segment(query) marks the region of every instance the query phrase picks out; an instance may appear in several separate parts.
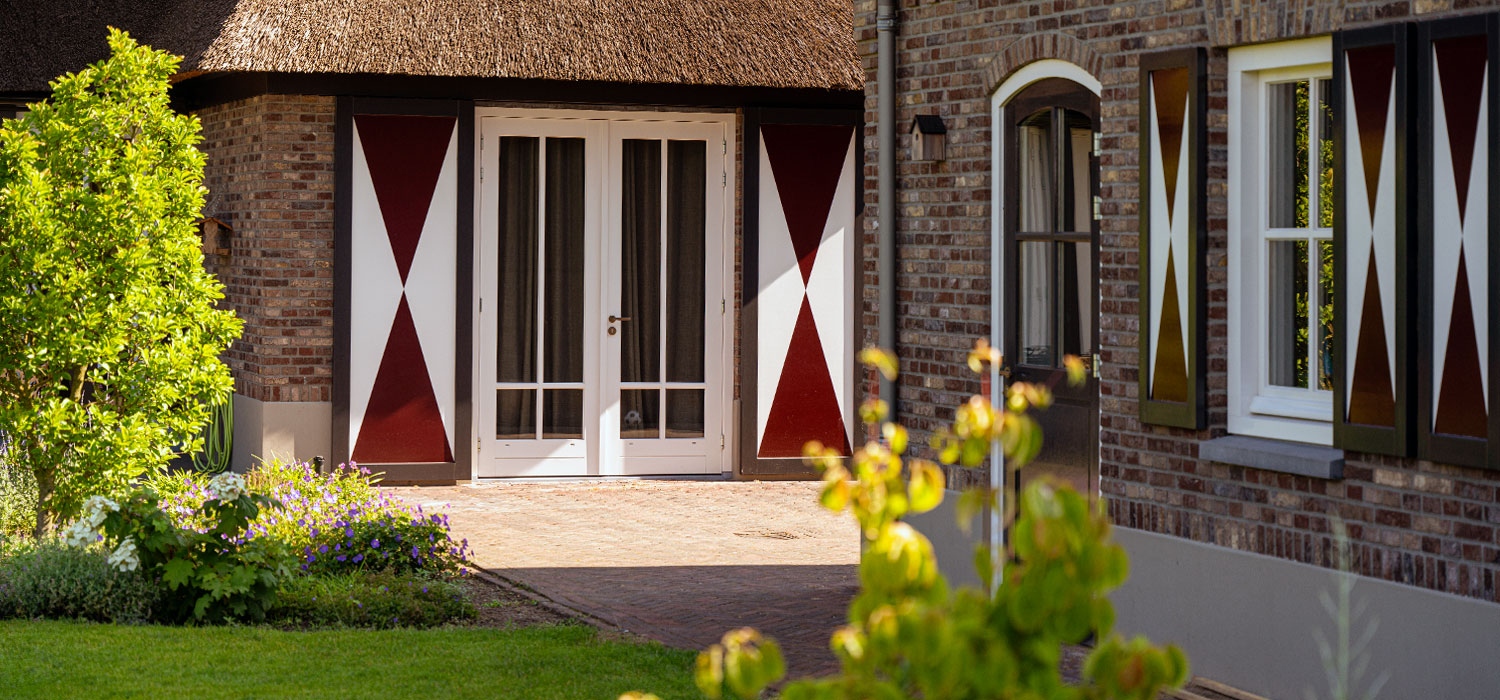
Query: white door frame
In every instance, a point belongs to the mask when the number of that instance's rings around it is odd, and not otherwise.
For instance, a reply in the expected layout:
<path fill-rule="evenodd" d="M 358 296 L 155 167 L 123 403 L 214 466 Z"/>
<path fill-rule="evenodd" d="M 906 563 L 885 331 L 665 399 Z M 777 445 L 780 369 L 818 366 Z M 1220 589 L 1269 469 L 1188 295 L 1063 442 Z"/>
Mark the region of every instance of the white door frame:
<path fill-rule="evenodd" d="M 603 243 L 618 246 L 619 221 L 610 215 L 610 194 L 619 188 L 603 175 L 613 168 L 610 155 L 619 139 L 613 132 L 628 133 L 640 138 L 666 139 L 677 133 L 709 139 L 709 173 L 716 161 L 721 167 L 722 197 L 715 208 L 711 195 L 709 216 L 716 218 L 721 235 L 706 250 L 710 267 L 718 267 L 720 314 L 708 314 L 706 336 L 718 339 L 718 352 L 705 363 L 705 380 L 717 371 L 718 382 L 705 396 L 705 441 L 719 440 L 720 447 L 708 450 L 708 464 L 693 473 L 719 473 L 731 470 L 729 449 L 734 443 L 733 399 L 734 395 L 735 261 L 737 153 L 728 149 L 728 142 L 736 138 L 736 114 L 478 107 L 474 119 L 476 149 L 474 211 L 474 290 L 476 301 L 485 297 L 485 264 L 493 258 L 495 236 L 486 236 L 484 221 L 493 219 L 497 212 L 485 212 L 483 174 L 487 161 L 492 174 L 498 164 L 498 146 L 484 143 L 485 123 L 504 124 L 503 134 L 547 130 L 536 135 L 596 135 L 588 144 L 589 185 L 602 195 L 590 199 Z M 619 346 L 606 342 L 604 316 L 619 309 L 603 308 L 608 294 L 604 255 L 592 255 L 593 261 L 584 263 L 589 274 L 586 315 L 599 321 L 585 326 L 585 469 L 570 468 L 561 461 L 551 467 L 539 464 L 513 476 L 603 476 L 636 473 L 663 473 L 625 467 L 618 434 L 618 417 L 612 414 L 592 423 L 590 417 L 602 415 L 605 355 L 600 349 Z M 490 388 L 484 384 L 486 338 L 495 338 L 493 305 L 487 317 L 478 302 L 473 305 L 473 362 L 470 376 L 475 388 L 471 400 L 478 403 L 471 412 L 476 440 L 469 446 L 473 459 L 472 479 L 493 476 L 493 470 L 482 468 L 487 423 L 493 427 L 493 399 Z M 712 134 L 720 136 L 721 153 L 712 153 Z M 713 287 L 704 305 L 711 312 Z"/>

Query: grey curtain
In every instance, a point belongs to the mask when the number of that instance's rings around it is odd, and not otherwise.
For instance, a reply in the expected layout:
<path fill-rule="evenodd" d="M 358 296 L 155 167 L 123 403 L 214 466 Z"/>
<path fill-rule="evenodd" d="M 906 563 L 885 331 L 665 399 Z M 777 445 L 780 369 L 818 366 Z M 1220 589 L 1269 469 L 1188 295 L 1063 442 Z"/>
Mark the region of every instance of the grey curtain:
<path fill-rule="evenodd" d="M 498 288 L 495 296 L 498 334 L 497 351 L 497 380 L 503 382 L 531 382 L 536 380 L 536 348 L 537 332 L 536 313 L 538 236 L 537 215 L 538 189 L 538 139 L 528 137 L 503 137 L 500 142 L 499 167 L 499 230 Z M 497 436 L 518 438 L 533 437 L 535 433 L 535 395 L 533 390 L 502 390 L 497 397 Z"/>

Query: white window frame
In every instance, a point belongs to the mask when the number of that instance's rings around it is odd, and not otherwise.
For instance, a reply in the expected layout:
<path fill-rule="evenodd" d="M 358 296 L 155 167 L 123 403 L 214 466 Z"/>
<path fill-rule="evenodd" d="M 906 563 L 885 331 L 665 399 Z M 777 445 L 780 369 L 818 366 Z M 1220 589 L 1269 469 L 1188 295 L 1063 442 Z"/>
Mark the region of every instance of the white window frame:
<path fill-rule="evenodd" d="M 1314 240 L 1309 247 L 1309 266 L 1317 259 L 1316 241 L 1332 239 L 1331 228 L 1273 229 L 1267 226 L 1268 206 L 1266 189 L 1268 121 L 1262 111 L 1268 85 L 1300 79 L 1330 78 L 1332 73 L 1332 40 L 1326 36 L 1231 49 L 1228 54 L 1228 367 L 1228 429 L 1230 433 L 1327 445 L 1332 443 L 1333 392 L 1271 385 L 1269 381 L 1269 353 L 1265 350 L 1268 276 L 1263 259 L 1270 240 Z M 1313 295 L 1318 282 L 1315 274 L 1309 277 L 1309 296 Z M 1309 213 L 1310 224 L 1318 221 L 1315 207 Z M 1314 142 L 1319 120 L 1313 115 Z M 1309 343 L 1316 343 L 1317 336 L 1310 332 Z"/>

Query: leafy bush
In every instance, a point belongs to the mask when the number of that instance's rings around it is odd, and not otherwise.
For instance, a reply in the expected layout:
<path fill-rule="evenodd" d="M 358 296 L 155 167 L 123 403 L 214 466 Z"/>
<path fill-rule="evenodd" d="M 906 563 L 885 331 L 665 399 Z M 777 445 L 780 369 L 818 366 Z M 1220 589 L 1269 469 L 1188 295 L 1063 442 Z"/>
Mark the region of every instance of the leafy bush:
<path fill-rule="evenodd" d="M 34 532 L 36 517 L 37 496 L 35 479 L 29 468 L 13 464 L 4 457 L 4 453 L 0 450 L 0 538 L 11 537 Z"/>
<path fill-rule="evenodd" d="M 355 464 L 341 465 L 322 475 L 309 463 L 273 461 L 256 466 L 245 478 L 251 491 L 275 500 L 276 505 L 264 509 L 249 527 L 254 536 L 275 539 L 285 544 L 301 558 L 300 570 L 311 573 L 346 572 L 393 567 L 399 571 L 455 572 L 465 565 L 468 552 L 466 541 L 453 542 L 446 515 L 428 513 L 376 487 L 374 475 Z M 206 527 L 197 513 L 210 495 L 204 475 L 183 473 L 157 477 L 153 483 L 164 495 L 164 507 L 182 525 L 194 527 Z"/>
<path fill-rule="evenodd" d="M 97 550 L 66 546 L 54 538 L 37 542 L 28 541 L 0 548 L 0 617 L 82 619 L 105 622 L 136 622 L 150 619 L 157 601 L 157 585 L 140 571 L 120 571 L 109 564 L 104 553 Z"/>
<path fill-rule="evenodd" d="M 181 59 L 140 45 L 120 30 L 109 31 L 110 58 L 55 80 L 50 100 L 30 105 L 25 116 L 0 122 L 0 377 L 0 429 L 11 441 L 6 456 L 33 473 L 37 490 L 35 533 L 43 536 L 90 495 L 124 494 L 139 475 L 166 464 L 180 444 L 192 449 L 209 415 L 206 405 L 232 390 L 231 376 L 218 356 L 242 330 L 233 312 L 219 307 L 224 287 L 204 269 L 196 221 L 204 202 L 200 123 L 171 109 L 168 90 Z"/>
<path fill-rule="evenodd" d="M 975 559 L 985 590 L 950 589 L 937 567 L 931 543 L 901 518 L 933 509 L 943 500 L 943 473 L 937 465 L 918 459 L 905 460 L 907 433 L 900 425 L 883 422 L 888 408 L 874 398 L 860 411 L 866 423 L 880 423 L 884 442 L 869 442 L 849 460 L 816 444 L 808 445 L 809 459 L 823 470 L 822 503 L 833 511 L 852 510 L 865 538 L 860 563 L 861 590 L 849 608 L 849 624 L 834 632 L 830 643 L 841 662 L 841 671 L 830 677 L 791 683 L 782 691 L 783 700 L 845 700 L 927 698 L 1031 698 L 1037 700 L 1154 699 L 1160 689 L 1181 684 L 1187 677 L 1187 661 L 1176 647 L 1156 648 L 1143 638 L 1124 641 L 1110 633 L 1115 613 L 1105 594 L 1125 581 L 1127 563 L 1124 550 L 1108 540 L 1110 524 L 1101 505 L 1045 477 L 1028 484 L 1003 554 L 981 547 Z M 1007 387 L 1005 410 L 999 412 L 983 397 L 975 397 L 956 411 L 954 427 L 933 441 L 944 461 L 979 464 L 994 441 L 1000 443 L 1012 470 L 1038 453 L 1041 431 L 1026 409 L 1050 403 L 1050 387 L 1016 382 Z M 700 689 L 711 697 L 757 698 L 785 672 L 778 645 L 749 628 L 732 631 L 699 656 L 696 676 Z M 1062 645 L 1082 643 L 1091 636 L 1099 640 L 1085 663 L 1079 687 L 1062 680 L 1060 667 Z M 994 494 L 978 492 L 960 501 L 961 522 L 986 500 L 995 505 Z M 894 380 L 895 362 L 885 353 L 865 351 L 864 358 Z M 969 360 L 976 371 L 999 358 L 983 344 Z M 1070 357 L 1069 378 L 1082 380 L 1082 364 Z M 992 578 L 998 559 L 1004 574 L 997 587 Z"/>
<path fill-rule="evenodd" d="M 462 573 L 467 562 L 467 542 L 454 543 L 449 537 L 446 515 L 417 514 L 384 515 L 378 519 L 349 522 L 340 529 L 336 520 L 333 529 L 323 530 L 303 552 L 302 570 L 318 574 L 388 569 L 400 573 L 423 571 L 438 573 Z"/>
<path fill-rule="evenodd" d="M 276 605 L 268 612 L 268 622 L 303 626 L 408 627 L 430 627 L 476 617 L 476 611 L 458 584 L 449 578 L 402 575 L 387 571 L 296 577 L 285 580 L 278 592 Z"/>
<path fill-rule="evenodd" d="M 274 601 L 279 582 L 288 576 L 286 548 L 275 539 L 255 536 L 248 528 L 264 507 L 276 505 L 269 497 L 246 493 L 242 476 L 223 473 L 207 486 L 210 498 L 202 504 L 200 517 L 210 524 L 205 528 L 180 527 L 162 507 L 156 493 L 148 489 L 139 490 L 119 504 L 98 496 L 90 500 L 81 519 L 66 533 L 70 544 L 85 546 L 98 539 L 101 530 L 106 548 L 113 548 L 108 561 L 122 570 L 139 569 L 164 584 L 161 609 L 166 620 L 221 621 L 231 619 L 261 620 Z"/>

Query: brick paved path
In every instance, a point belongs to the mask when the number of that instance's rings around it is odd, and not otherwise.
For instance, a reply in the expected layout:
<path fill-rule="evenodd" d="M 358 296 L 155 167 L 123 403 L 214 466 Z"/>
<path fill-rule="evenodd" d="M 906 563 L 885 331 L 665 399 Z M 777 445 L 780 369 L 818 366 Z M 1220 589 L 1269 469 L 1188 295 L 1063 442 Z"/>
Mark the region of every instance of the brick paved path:
<path fill-rule="evenodd" d="M 490 483 L 449 487 L 407 487 L 392 489 L 411 502 L 449 505 L 450 521 L 457 535 L 469 539 L 479 566 L 568 606 L 638 634 L 678 647 L 700 649 L 717 641 L 725 630 L 752 625 L 777 638 L 788 657 L 790 678 L 825 672 L 837 667 L 827 647 L 830 632 L 844 621 L 847 603 L 857 590 L 858 532 L 850 515 L 835 516 L 816 505 L 816 482 L 598 481 L 554 483 Z"/>

